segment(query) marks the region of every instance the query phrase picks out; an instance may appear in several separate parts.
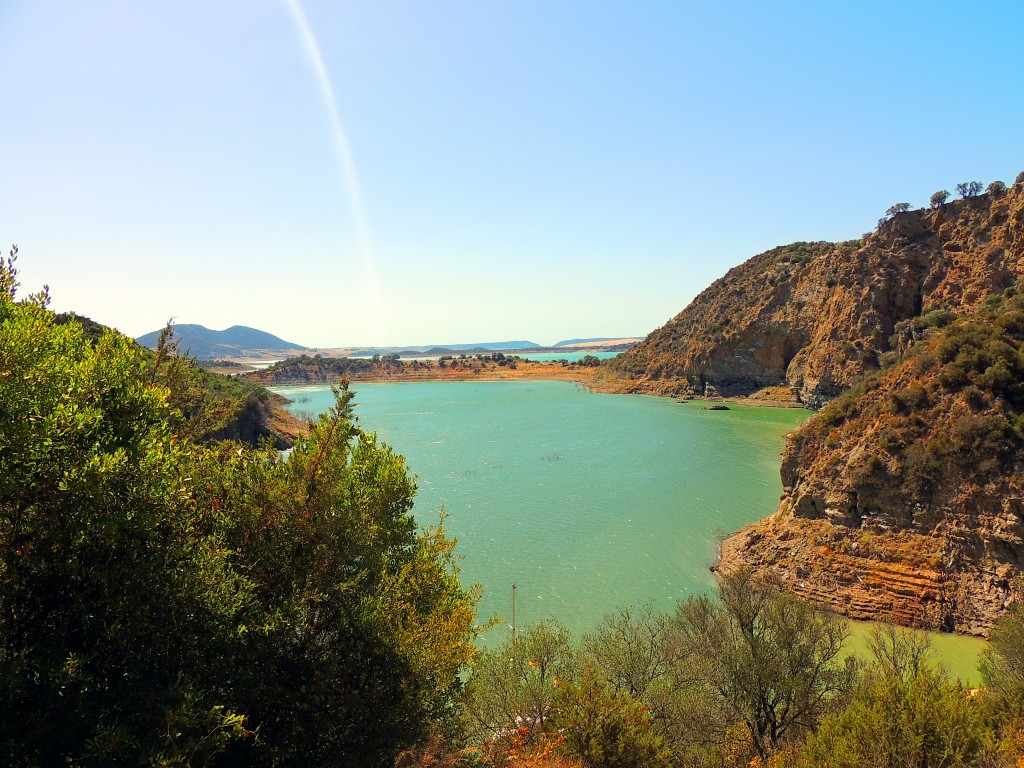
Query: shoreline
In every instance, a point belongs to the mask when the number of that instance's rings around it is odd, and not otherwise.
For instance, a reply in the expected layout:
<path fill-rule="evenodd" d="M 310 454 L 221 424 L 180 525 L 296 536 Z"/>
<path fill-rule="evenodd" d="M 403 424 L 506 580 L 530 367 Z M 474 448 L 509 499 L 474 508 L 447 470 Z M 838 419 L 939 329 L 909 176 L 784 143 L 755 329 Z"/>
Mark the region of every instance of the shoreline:
<path fill-rule="evenodd" d="M 245 373 L 243 377 L 267 387 L 314 386 L 337 384 L 346 379 L 354 383 L 394 383 L 484 381 L 565 381 L 581 385 L 591 392 L 606 394 L 636 394 L 667 398 L 680 402 L 694 401 L 753 407 L 790 408 L 808 408 L 796 398 L 787 386 L 768 387 L 746 396 L 712 397 L 680 393 L 681 386 L 650 388 L 645 380 L 635 378 L 604 365 L 584 366 L 576 362 L 565 363 L 516 359 L 515 364 L 501 364 L 489 358 L 456 358 L 443 365 L 437 360 L 409 360 L 400 365 L 382 363 L 374 364 L 370 369 L 356 368 L 340 371 L 310 361 L 287 371 L 277 371 L 273 367 Z"/>

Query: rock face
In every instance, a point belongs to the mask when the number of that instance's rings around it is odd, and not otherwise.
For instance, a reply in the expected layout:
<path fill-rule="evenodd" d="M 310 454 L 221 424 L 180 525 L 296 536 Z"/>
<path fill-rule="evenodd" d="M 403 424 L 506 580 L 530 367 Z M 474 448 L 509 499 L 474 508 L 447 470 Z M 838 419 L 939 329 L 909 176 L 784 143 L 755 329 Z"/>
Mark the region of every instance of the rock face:
<path fill-rule="evenodd" d="M 292 415 L 284 408 L 289 400 L 275 393 L 266 392 L 261 395 L 253 394 L 247 395 L 224 427 L 204 437 L 209 441 L 227 440 L 235 440 L 254 446 L 268 438 L 272 439 L 275 448 L 282 450 L 292 447 L 298 435 L 306 431 L 306 424 Z"/>
<path fill-rule="evenodd" d="M 796 593 L 851 617 L 876 619 L 985 636 L 1012 598 L 1012 588 L 1024 562 L 1024 293 L 1010 287 L 1001 297 L 988 297 L 976 311 L 959 316 L 937 311 L 918 319 L 910 329 L 916 340 L 900 361 L 883 372 L 866 377 L 858 386 L 827 406 L 790 436 L 782 465 L 783 494 L 778 513 L 725 541 L 719 567 L 726 571 L 745 566 L 777 575 Z"/>
<path fill-rule="evenodd" d="M 959 313 L 973 309 L 987 296 L 1004 290 L 1024 274 L 1024 184 L 1019 183 L 1002 193 L 961 200 L 934 209 L 900 213 L 860 241 L 799 243 L 770 250 L 733 269 L 699 295 L 686 309 L 627 353 L 620 365 L 638 379 L 634 391 L 679 395 L 701 394 L 709 383 L 726 395 L 746 395 L 767 386 L 788 385 L 802 402 L 817 408 L 838 395 L 864 374 L 878 369 L 881 357 L 901 346 L 900 324 L 938 307 Z"/>

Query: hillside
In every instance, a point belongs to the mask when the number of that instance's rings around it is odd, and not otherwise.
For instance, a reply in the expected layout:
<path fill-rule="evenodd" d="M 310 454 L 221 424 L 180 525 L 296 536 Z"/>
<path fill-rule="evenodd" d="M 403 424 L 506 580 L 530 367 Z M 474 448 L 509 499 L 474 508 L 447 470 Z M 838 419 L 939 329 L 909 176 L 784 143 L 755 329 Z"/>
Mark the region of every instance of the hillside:
<path fill-rule="evenodd" d="M 244 326 L 236 325 L 222 331 L 211 330 L 201 325 L 189 324 L 174 325 L 175 336 L 179 343 L 180 350 L 199 360 L 211 360 L 232 357 L 258 357 L 278 355 L 305 350 L 303 346 L 286 341 L 267 332 Z M 139 337 L 135 340 L 141 345 L 152 349 L 156 348 L 161 330 L 157 330 Z"/>
<path fill-rule="evenodd" d="M 146 359 L 151 367 L 149 377 L 168 387 L 171 392 L 170 402 L 179 409 L 192 426 L 195 437 L 207 441 L 234 439 L 255 447 L 263 440 L 270 439 L 278 449 L 289 448 L 306 426 L 285 409 L 286 399 L 265 389 L 257 383 L 209 372 L 173 355 L 164 356 L 146 350 Z M 55 324 L 76 323 L 82 327 L 85 338 L 94 344 L 109 328 L 87 317 L 65 312 L 54 317 Z"/>
<path fill-rule="evenodd" d="M 702 394 L 708 384 L 727 395 L 746 395 L 768 386 L 787 386 L 803 402 L 816 408 L 838 395 L 864 374 L 878 369 L 883 356 L 899 349 L 906 339 L 896 333 L 898 325 L 932 309 L 943 308 L 957 313 L 972 310 L 988 295 L 1002 291 L 1024 275 L 1024 184 L 1018 183 L 1003 192 L 958 200 L 935 208 L 899 213 L 862 239 L 840 243 L 802 242 L 769 250 L 736 267 L 705 290 L 679 314 L 623 356 L 620 365 L 637 379 L 636 391 L 663 394 Z"/>
<path fill-rule="evenodd" d="M 866 380 L 820 412 L 790 436 L 782 467 L 784 490 L 778 513 L 724 542 L 720 567 L 727 572 L 744 565 L 779 575 L 793 591 L 855 618 L 882 619 L 985 636 L 1011 599 L 1011 587 L 1024 558 L 1024 294 L 1011 287 L 1004 296 L 986 299 L 979 310 L 957 319 L 943 312 L 925 316 L 915 329 L 920 339 L 895 366 Z"/>

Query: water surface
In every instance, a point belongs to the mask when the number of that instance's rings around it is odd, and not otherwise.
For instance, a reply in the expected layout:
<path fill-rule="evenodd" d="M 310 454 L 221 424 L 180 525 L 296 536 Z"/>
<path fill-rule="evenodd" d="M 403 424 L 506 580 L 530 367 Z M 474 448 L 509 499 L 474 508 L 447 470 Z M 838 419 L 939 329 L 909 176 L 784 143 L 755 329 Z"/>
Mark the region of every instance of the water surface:
<path fill-rule="evenodd" d="M 779 469 L 785 434 L 811 415 L 802 409 L 730 407 L 729 411 L 706 411 L 701 403 L 631 395 L 600 395 L 568 382 L 512 381 L 504 382 L 426 382 L 353 385 L 357 413 L 364 428 L 374 431 L 405 457 L 419 484 L 414 511 L 421 525 L 436 523 L 443 506 L 450 532 L 459 538 L 464 582 L 484 585 L 479 617 L 499 614 L 506 623 L 511 619 L 511 584 L 517 583 L 517 625 L 551 617 L 558 618 L 578 636 L 594 628 L 604 615 L 623 605 L 649 604 L 661 612 L 673 612 L 677 601 L 715 586 L 710 569 L 720 537 L 775 512 L 781 490 Z M 977 683 L 975 665 L 983 640 L 930 632 L 938 657 L 953 674 Z M 294 399 L 290 409 L 303 414 L 320 414 L 334 402 L 329 387 L 291 387 L 274 389 Z M 851 648 L 866 654 L 867 623 L 851 623 Z M 495 643 L 507 630 L 502 626 L 490 631 L 483 642 Z"/>
<path fill-rule="evenodd" d="M 664 398 L 594 394 L 567 382 L 511 381 L 356 384 L 356 411 L 364 428 L 373 430 L 407 459 L 420 484 L 414 511 L 422 525 L 435 522 L 443 506 L 451 533 L 459 539 L 464 583 L 481 583 L 485 591 L 479 612 L 482 618 L 496 613 L 509 620 L 511 584 L 518 584 L 517 619 L 521 624 L 555 616 L 577 633 L 592 629 L 604 614 L 621 605 L 647 603 L 662 611 L 673 611 L 676 601 L 714 586 L 710 570 L 720 537 L 775 511 L 780 493 L 779 464 L 784 434 L 808 417 L 803 410 L 734 407 L 728 411 L 705 411 L 700 403 L 679 403 Z M 297 401 L 290 407 L 299 412 L 320 413 L 332 402 L 329 387 L 276 389 Z"/>

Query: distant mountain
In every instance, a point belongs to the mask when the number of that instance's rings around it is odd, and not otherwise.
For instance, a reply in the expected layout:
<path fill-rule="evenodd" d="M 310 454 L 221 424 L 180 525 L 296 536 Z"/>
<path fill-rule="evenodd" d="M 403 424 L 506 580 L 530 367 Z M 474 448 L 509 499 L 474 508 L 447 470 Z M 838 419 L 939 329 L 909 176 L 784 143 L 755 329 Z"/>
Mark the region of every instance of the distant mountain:
<path fill-rule="evenodd" d="M 524 340 L 517 341 L 487 342 L 464 344 L 446 344 L 442 345 L 375 347 L 358 348 L 348 349 L 347 354 L 354 356 L 365 356 L 375 354 L 424 355 L 441 355 L 454 353 L 479 353 L 497 351 L 507 352 L 541 348 L 540 344 Z"/>
<path fill-rule="evenodd" d="M 272 334 L 249 327 L 236 325 L 222 331 L 211 330 L 201 325 L 191 324 L 174 325 L 174 338 L 179 341 L 179 350 L 185 352 L 199 360 L 209 360 L 230 357 L 257 357 L 304 351 L 306 347 L 282 339 Z M 135 339 L 140 345 L 155 349 L 160 333 L 159 329 Z"/>
<path fill-rule="evenodd" d="M 549 349 L 570 348 L 583 348 L 590 347 L 595 349 L 611 351 L 611 350 L 620 351 L 627 349 L 643 340 L 640 336 L 603 336 L 590 339 L 567 339 L 554 345 Z"/>
<path fill-rule="evenodd" d="M 448 349 L 464 351 L 472 349 L 479 349 L 496 351 L 532 349 L 542 346 L 530 341 L 522 340 L 517 341 L 491 342 L 484 343 L 464 344 L 454 344 L 440 345 Z"/>

